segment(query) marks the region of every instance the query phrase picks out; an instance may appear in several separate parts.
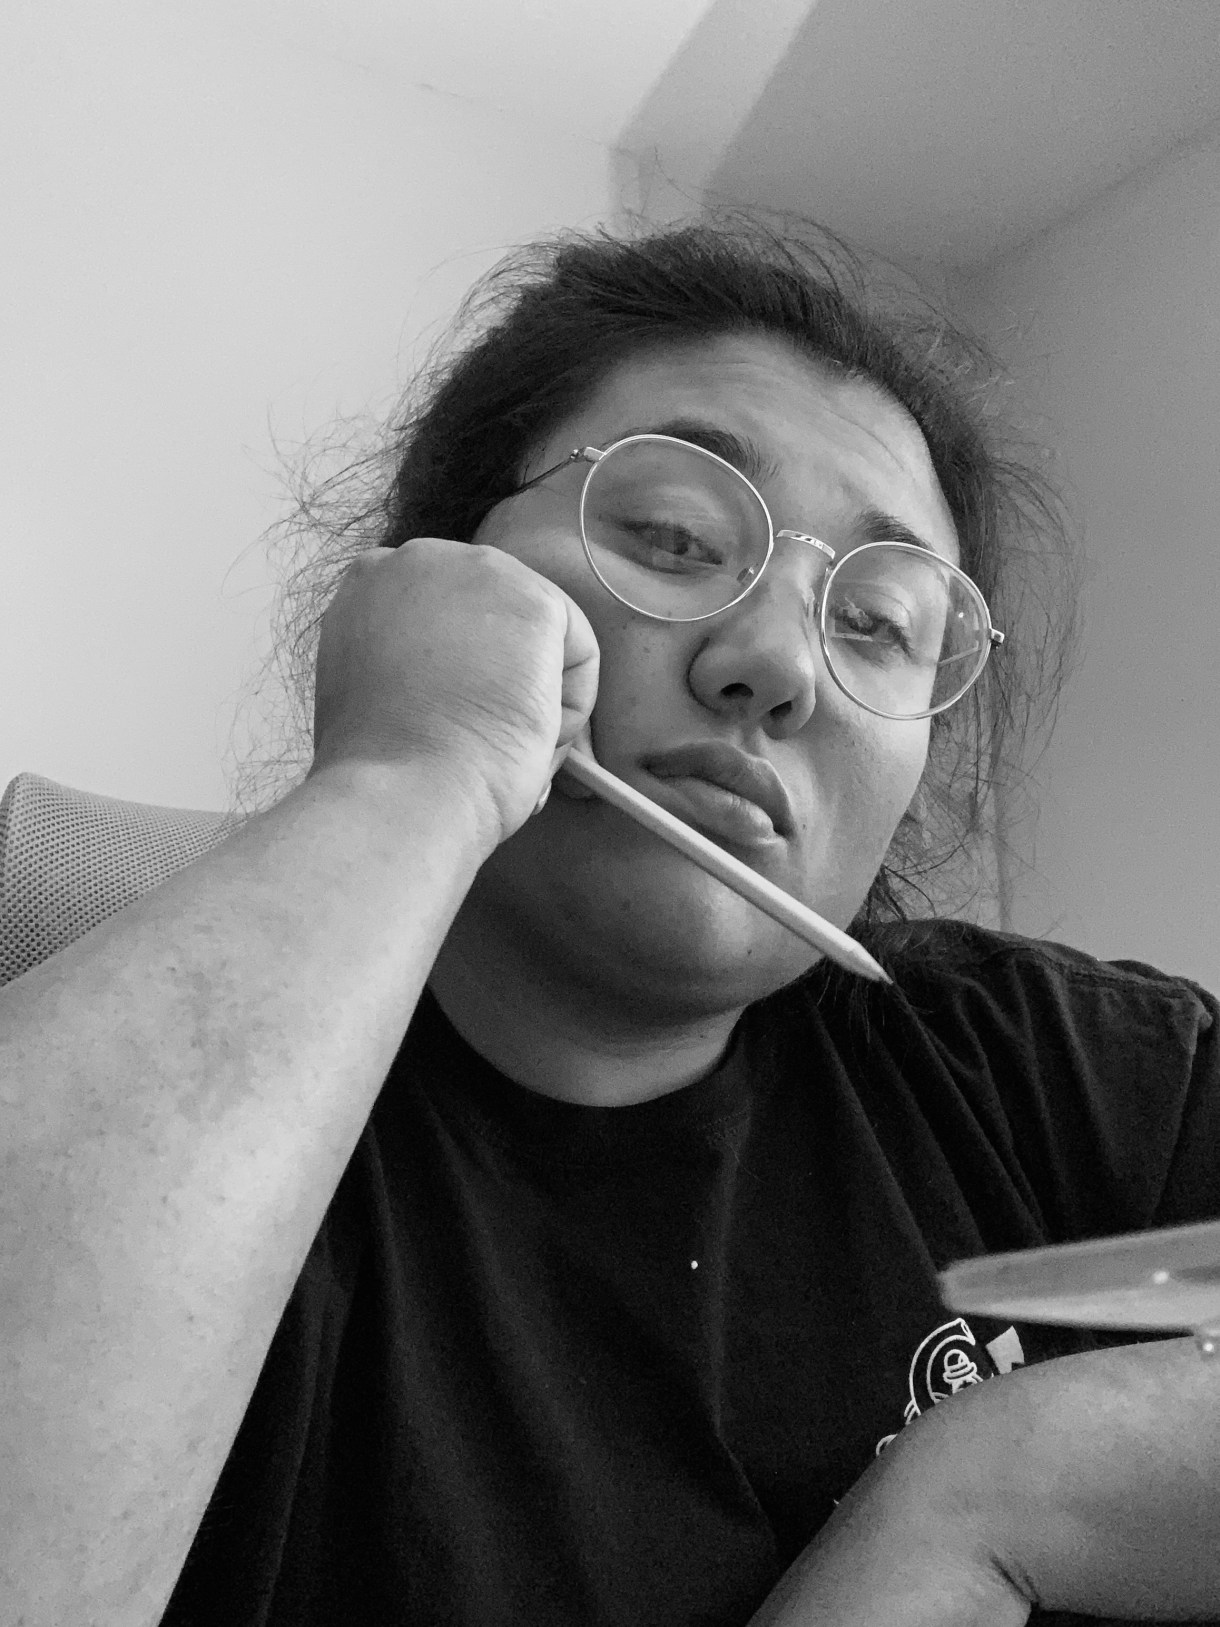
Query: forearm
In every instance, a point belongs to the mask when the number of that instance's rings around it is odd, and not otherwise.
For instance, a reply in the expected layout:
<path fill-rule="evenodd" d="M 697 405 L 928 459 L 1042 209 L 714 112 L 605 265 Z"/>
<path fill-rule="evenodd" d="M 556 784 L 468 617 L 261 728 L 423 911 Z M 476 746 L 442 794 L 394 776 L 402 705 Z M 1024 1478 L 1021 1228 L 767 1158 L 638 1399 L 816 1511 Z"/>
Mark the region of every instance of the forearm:
<path fill-rule="evenodd" d="M 752 1622 L 756 1627 L 929 1627 L 1020 1627 L 1031 1607 L 1134 1620 L 1220 1618 L 1220 1364 L 1202 1359 L 1192 1340 L 1180 1339 L 1072 1356 L 1015 1372 L 954 1396 L 906 1430 L 864 1474 Z"/>
<path fill-rule="evenodd" d="M 1048 1609 L 1132 1618 L 1185 1619 L 1220 1616 L 1220 1363 L 1202 1358 L 1192 1339 L 1174 1339 L 1073 1356 L 1035 1366 L 980 1388 L 995 1391 L 970 1417 L 965 1406 L 956 1421 L 976 1463 L 1001 1465 L 1007 1489 L 996 1510 L 1005 1518 L 991 1533 L 1001 1562 L 1033 1600 Z"/>
<path fill-rule="evenodd" d="M 947 1403 L 900 1434 L 841 1499 L 833 1515 L 750 1620 L 749 1627 L 903 1627 L 1022 1627 L 1029 1615 L 1029 1601 L 1002 1566 L 994 1536 L 995 1474 L 986 1474 L 982 1494 L 975 1480 L 976 1460 L 963 1458 L 954 1471 L 952 1446 L 942 1438 Z"/>
<path fill-rule="evenodd" d="M 234 1437 L 288 1295 L 380 1088 L 443 936 L 484 854 L 472 822 L 435 781 L 400 774 L 362 783 L 355 775 L 314 778 L 202 860 L 3 991 L 0 1005 L 0 1619 L 44 1627 L 69 1621 L 140 1627 L 157 1622 Z"/>

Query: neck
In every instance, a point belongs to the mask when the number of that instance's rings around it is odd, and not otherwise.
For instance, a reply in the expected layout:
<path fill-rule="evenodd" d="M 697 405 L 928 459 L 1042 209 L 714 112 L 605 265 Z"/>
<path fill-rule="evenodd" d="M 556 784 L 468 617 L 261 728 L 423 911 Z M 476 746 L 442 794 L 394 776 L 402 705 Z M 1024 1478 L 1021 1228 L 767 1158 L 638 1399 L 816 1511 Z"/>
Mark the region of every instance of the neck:
<path fill-rule="evenodd" d="M 539 1093 L 582 1105 L 619 1106 L 648 1100 L 687 1086 L 708 1075 L 723 1055 L 741 1010 L 683 1015 L 662 1009 L 637 990 L 614 990 L 599 976 L 580 981 L 567 966 L 534 963 L 521 949 L 519 936 L 508 942 L 485 920 L 474 921 L 463 911 L 454 923 L 428 979 L 429 988 L 461 1037 L 502 1074 Z"/>

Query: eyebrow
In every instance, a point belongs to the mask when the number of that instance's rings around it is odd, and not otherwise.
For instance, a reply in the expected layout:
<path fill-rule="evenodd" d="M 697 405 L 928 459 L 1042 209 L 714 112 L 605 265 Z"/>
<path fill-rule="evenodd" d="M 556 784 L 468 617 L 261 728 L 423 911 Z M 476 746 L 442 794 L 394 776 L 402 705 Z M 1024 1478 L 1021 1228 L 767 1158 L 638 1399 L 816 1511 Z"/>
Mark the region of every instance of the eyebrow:
<path fill-rule="evenodd" d="M 932 544 L 896 517 L 875 507 L 869 506 L 863 510 L 851 526 L 851 535 L 862 543 L 875 542 L 893 542 L 913 545 L 942 557 Z"/>
<path fill-rule="evenodd" d="M 755 484 L 762 484 L 778 477 L 781 472 L 779 464 L 765 454 L 754 440 L 704 419 L 679 417 L 660 423 L 629 428 L 616 438 L 621 439 L 640 434 L 662 434 L 687 441 L 715 454 L 731 464 Z M 850 526 L 850 535 L 856 543 L 881 542 L 907 543 L 943 558 L 933 545 L 892 514 L 871 505 L 862 510 Z"/>
<path fill-rule="evenodd" d="M 687 441 L 713 453 L 732 465 L 756 485 L 779 477 L 780 467 L 776 461 L 768 457 L 754 440 L 706 420 L 695 418 L 676 418 L 660 423 L 630 428 L 616 438 L 621 439 L 640 434 L 660 434 Z"/>

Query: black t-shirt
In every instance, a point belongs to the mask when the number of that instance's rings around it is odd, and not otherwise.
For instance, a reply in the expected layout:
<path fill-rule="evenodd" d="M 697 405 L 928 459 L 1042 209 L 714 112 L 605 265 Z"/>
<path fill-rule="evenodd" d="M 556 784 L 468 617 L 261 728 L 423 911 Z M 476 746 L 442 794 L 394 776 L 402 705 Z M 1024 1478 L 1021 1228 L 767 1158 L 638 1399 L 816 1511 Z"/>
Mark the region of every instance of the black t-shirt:
<path fill-rule="evenodd" d="M 1106 964 L 1060 947 L 948 924 L 870 943 L 897 980 L 886 989 L 825 966 L 745 1013 L 722 1064 L 706 1080 L 648 1103 L 608 1109 L 557 1102 L 505 1079 L 464 1043 L 426 993 L 312 1246 L 163 1623 L 178 1627 L 741 1627 L 888 1438 L 932 1404 L 1020 1364 L 1136 1337 L 957 1317 L 939 1302 L 935 1271 L 965 1256 L 1220 1217 L 1220 1067 L 1215 1001 L 1193 985 L 1133 963 Z"/>

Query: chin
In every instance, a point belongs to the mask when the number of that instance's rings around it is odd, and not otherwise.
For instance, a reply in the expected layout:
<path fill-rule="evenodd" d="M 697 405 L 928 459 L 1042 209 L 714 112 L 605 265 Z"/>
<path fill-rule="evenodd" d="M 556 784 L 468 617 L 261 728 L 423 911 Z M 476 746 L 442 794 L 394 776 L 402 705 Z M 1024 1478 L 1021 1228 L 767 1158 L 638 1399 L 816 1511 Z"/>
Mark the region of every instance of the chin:
<path fill-rule="evenodd" d="M 817 961 L 819 953 L 679 854 L 652 842 L 582 843 L 571 853 L 562 842 L 544 842 L 540 828 L 528 844 L 515 837 L 488 860 L 476 885 L 482 918 L 491 910 L 510 931 L 517 948 L 529 958 L 561 959 L 568 973 L 605 991 L 609 982 L 634 1000 L 689 1012 L 723 1012 L 755 1002 L 798 978 Z"/>
<path fill-rule="evenodd" d="M 766 997 L 804 973 L 819 958 L 817 953 L 767 918 L 742 920 L 736 909 L 722 911 L 704 906 L 687 910 L 676 906 L 664 923 L 631 921 L 625 933 L 614 921 L 608 922 L 607 946 L 617 950 L 632 979 L 670 1004 L 713 1013 L 742 1007 Z"/>

